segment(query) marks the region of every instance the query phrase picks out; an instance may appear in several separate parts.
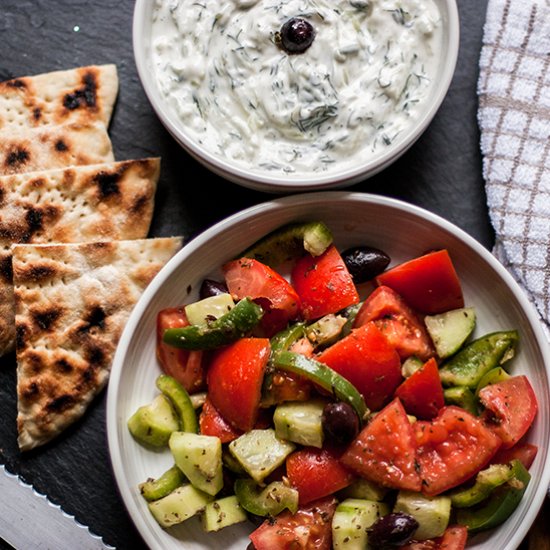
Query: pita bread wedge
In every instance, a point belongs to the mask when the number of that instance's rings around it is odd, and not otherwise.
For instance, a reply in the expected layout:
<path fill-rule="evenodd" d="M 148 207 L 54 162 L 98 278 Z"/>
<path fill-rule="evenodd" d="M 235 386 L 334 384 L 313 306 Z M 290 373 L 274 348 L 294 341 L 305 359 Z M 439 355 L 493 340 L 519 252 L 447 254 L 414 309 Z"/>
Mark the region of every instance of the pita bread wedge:
<path fill-rule="evenodd" d="M 24 128 L 15 130 L 7 129 L 0 131 L 0 175 L 7 175 L 42 170 L 61 168 L 69 166 L 94 164 L 114 161 L 114 157 L 111 140 L 104 125 L 100 123 L 88 124 L 71 124 L 56 126 L 47 126 L 36 128 Z"/>
<path fill-rule="evenodd" d="M 153 213 L 155 193 L 160 171 L 160 158 L 148 158 L 139 160 L 124 161 L 0 177 L 0 356 L 13 350 L 15 341 L 14 302 L 11 257 L 11 246 L 18 243 L 87 242 L 102 240 L 118 240 L 141 239 L 147 237 Z"/>
<path fill-rule="evenodd" d="M 124 326 L 133 307 L 145 288 L 161 268 L 182 246 L 182 238 L 159 238 L 141 240 L 80 244 L 18 245 L 13 248 L 13 264 L 16 306 L 17 348 L 18 443 L 21 450 L 25 451 L 50 441 L 83 415 L 93 398 L 100 392 L 107 382 L 114 353 Z"/>
<path fill-rule="evenodd" d="M 96 65 L 17 78 L 0 83 L 0 129 L 23 127 L 29 128 L 46 125 L 60 125 L 68 123 L 88 123 L 99 121 L 108 126 L 118 91 L 118 78 L 116 65 Z"/>

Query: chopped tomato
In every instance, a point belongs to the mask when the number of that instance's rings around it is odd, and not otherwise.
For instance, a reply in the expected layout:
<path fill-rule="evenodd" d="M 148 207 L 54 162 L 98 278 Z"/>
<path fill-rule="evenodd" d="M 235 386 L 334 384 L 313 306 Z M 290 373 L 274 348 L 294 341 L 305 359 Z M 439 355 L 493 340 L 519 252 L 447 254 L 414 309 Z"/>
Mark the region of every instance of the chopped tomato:
<path fill-rule="evenodd" d="M 504 448 L 511 447 L 522 438 L 532 424 L 538 409 L 538 403 L 533 389 L 526 376 L 521 375 L 511 377 L 500 382 L 486 386 L 479 391 L 479 399 L 486 408 L 482 416 L 485 423 L 490 429 L 502 439 Z"/>
<path fill-rule="evenodd" d="M 208 367 L 207 379 L 208 385 L 208 394 L 213 405 L 232 427 L 239 430 L 247 431 L 253 428 L 258 417 L 263 379 L 270 352 L 269 338 L 243 338 L 219 350 L 214 354 Z"/>
<path fill-rule="evenodd" d="M 422 419 L 431 419 L 437 416 L 438 412 L 445 404 L 444 399 L 443 388 L 439 376 L 438 366 L 436 360 L 432 357 L 419 369 L 416 371 L 399 386 L 395 392 L 395 396 L 399 397 L 408 413 Z"/>
<path fill-rule="evenodd" d="M 452 525 L 447 528 L 442 536 L 434 539 L 419 541 L 411 541 L 400 548 L 407 550 L 463 550 L 465 549 L 468 536 L 468 531 L 466 527 L 461 525 Z"/>
<path fill-rule="evenodd" d="M 200 433 L 203 435 L 215 436 L 219 438 L 222 443 L 227 443 L 235 439 L 241 435 L 242 431 L 233 428 L 216 409 L 208 397 L 202 407 L 199 417 L 199 423 Z"/>
<path fill-rule="evenodd" d="M 330 550 L 332 545 L 332 535 L 331 526 L 337 502 L 333 497 L 327 497 L 300 507 L 296 513 L 284 512 L 274 518 L 265 520 L 249 537 L 254 545 L 255 550 Z"/>
<path fill-rule="evenodd" d="M 420 491 L 421 487 L 421 480 L 416 459 L 416 441 L 413 428 L 399 399 L 395 398 L 367 424 L 341 457 L 342 463 L 358 475 L 386 487 L 405 490 Z"/>
<path fill-rule="evenodd" d="M 299 503 L 304 504 L 332 494 L 337 491 L 346 487 L 353 481 L 354 475 L 340 463 L 339 458 L 341 454 L 327 448 L 322 449 L 311 447 L 305 447 L 288 456 L 286 462 L 286 471 L 289 482 L 299 493 Z"/>
<path fill-rule="evenodd" d="M 356 329 L 352 329 L 351 333 L 325 350 L 319 355 L 318 360 L 327 365 L 350 381 L 363 396 L 368 407 L 373 410 L 378 410 L 388 403 L 396 389 L 402 381 L 401 364 L 399 355 L 380 331 L 373 323 L 368 323 Z"/>
<path fill-rule="evenodd" d="M 456 486 L 472 477 L 480 470 L 487 465 L 502 443 L 499 438 L 485 426 L 481 420 L 459 407 L 455 406 L 446 406 L 441 409 L 439 414 L 433 421 L 417 421 L 414 425 L 418 447 L 417 457 L 422 473 L 422 491 L 429 496 L 437 495 Z"/>
<path fill-rule="evenodd" d="M 519 460 L 527 470 L 530 468 L 538 452 L 538 448 L 536 445 L 521 441 L 509 448 L 500 448 L 491 461 L 494 464 L 505 464 L 515 459 Z"/>
<path fill-rule="evenodd" d="M 248 297 L 260 303 L 266 312 L 262 320 L 262 324 L 268 337 L 274 334 L 285 327 L 289 321 L 295 319 L 300 311 L 300 298 L 292 286 L 285 278 L 268 266 L 254 259 L 241 258 L 224 264 L 223 269 L 226 284 L 230 293 L 237 299 Z"/>
<path fill-rule="evenodd" d="M 461 285 L 448 251 L 444 249 L 435 251 L 405 262 L 386 271 L 376 277 L 376 282 L 380 285 L 388 286 L 396 291 L 413 309 L 426 314 L 434 314 L 463 307 L 464 301 Z"/>
<path fill-rule="evenodd" d="M 402 359 L 413 355 L 424 361 L 435 355 L 435 350 L 424 326 L 417 314 L 409 307 L 398 293 L 386 286 L 380 286 L 369 295 L 358 312 L 353 325 L 357 327 L 373 321 L 397 351 Z"/>
<path fill-rule="evenodd" d="M 360 298 L 352 278 L 340 254 L 333 244 L 321 255 L 316 257 L 306 255 L 298 259 L 292 271 L 291 281 L 299 296 L 302 304 L 302 315 L 307 320 L 316 319 L 328 314 L 337 312 L 348 306 L 358 303 Z"/>
<path fill-rule="evenodd" d="M 188 326 L 189 322 L 185 313 L 184 307 L 178 307 L 166 308 L 160 311 L 157 316 L 156 349 L 156 353 L 157 359 L 163 372 L 171 376 L 180 382 L 189 393 L 194 393 L 203 389 L 205 385 L 205 377 L 203 365 L 203 351 L 190 351 L 176 348 L 167 344 L 163 341 L 163 335 L 165 330 L 169 328 L 177 328 Z"/>

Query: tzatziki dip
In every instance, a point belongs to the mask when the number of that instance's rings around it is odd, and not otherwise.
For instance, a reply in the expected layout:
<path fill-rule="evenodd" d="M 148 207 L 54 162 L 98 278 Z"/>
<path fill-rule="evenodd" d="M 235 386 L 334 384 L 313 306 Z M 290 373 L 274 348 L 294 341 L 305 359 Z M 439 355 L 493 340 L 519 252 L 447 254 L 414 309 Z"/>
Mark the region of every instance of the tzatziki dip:
<path fill-rule="evenodd" d="M 210 153 L 248 170 L 294 174 L 323 173 L 351 168 L 382 152 L 403 136 L 419 116 L 430 96 L 442 46 L 441 16 L 433 0 L 224 0 L 156 0 L 153 13 L 151 52 L 154 76 L 161 94 L 167 99 L 190 138 Z"/>

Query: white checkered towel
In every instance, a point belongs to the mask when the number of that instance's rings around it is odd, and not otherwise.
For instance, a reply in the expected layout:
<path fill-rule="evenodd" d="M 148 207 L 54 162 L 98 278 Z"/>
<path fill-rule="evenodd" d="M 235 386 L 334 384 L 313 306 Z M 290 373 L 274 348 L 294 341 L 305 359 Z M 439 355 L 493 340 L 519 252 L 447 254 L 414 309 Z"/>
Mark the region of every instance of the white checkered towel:
<path fill-rule="evenodd" d="M 481 134 L 481 147 L 489 213 L 496 235 L 494 254 L 506 266 L 532 299 L 547 327 L 550 327 L 550 0 L 489 0 L 480 61 L 480 73 L 478 85 L 479 106 L 478 117 Z"/>

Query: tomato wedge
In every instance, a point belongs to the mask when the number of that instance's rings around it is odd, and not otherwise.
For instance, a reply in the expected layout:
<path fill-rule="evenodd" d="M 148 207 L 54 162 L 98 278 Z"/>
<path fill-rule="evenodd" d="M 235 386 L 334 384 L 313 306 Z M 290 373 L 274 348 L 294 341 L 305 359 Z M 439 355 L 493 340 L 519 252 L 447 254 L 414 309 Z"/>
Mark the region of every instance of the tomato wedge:
<path fill-rule="evenodd" d="M 401 364 L 399 355 L 380 331 L 373 323 L 368 323 L 356 329 L 353 329 L 351 333 L 325 350 L 319 356 L 317 360 L 327 365 L 351 382 L 364 397 L 366 405 L 372 410 L 378 410 L 388 403 L 392 396 L 394 391 L 402 381 Z"/>
<path fill-rule="evenodd" d="M 536 445 L 529 443 L 520 441 L 510 448 L 501 448 L 494 456 L 491 461 L 492 464 L 505 464 L 515 459 L 519 460 L 527 470 L 530 468 L 538 452 L 538 448 Z"/>
<path fill-rule="evenodd" d="M 321 255 L 316 257 L 306 255 L 297 260 L 291 274 L 291 281 L 299 296 L 302 304 L 302 315 L 307 320 L 317 319 L 330 313 L 335 313 L 351 305 L 358 303 L 360 298 L 352 278 L 340 254 L 333 244 Z"/>
<path fill-rule="evenodd" d="M 270 353 L 269 338 L 243 338 L 219 350 L 213 355 L 208 368 L 207 378 L 208 386 L 208 394 L 213 405 L 230 425 L 237 430 L 248 431 L 253 428 L 258 418 L 263 378 Z"/>
<path fill-rule="evenodd" d="M 422 490 L 426 495 L 433 496 L 452 488 L 469 479 L 489 463 L 501 444 L 500 438 L 484 425 L 481 420 L 459 407 L 455 406 L 446 406 L 440 410 L 439 414 L 433 421 L 417 421 L 414 425 L 418 447 L 417 458 L 422 474 Z"/>
<path fill-rule="evenodd" d="M 486 408 L 482 417 L 488 427 L 502 439 L 504 448 L 512 447 L 519 441 L 531 426 L 538 410 L 538 403 L 532 387 L 526 376 L 518 375 L 494 384 L 488 385 L 481 389 L 479 393 L 479 399 Z"/>
<path fill-rule="evenodd" d="M 395 391 L 395 395 L 401 399 L 407 413 L 415 416 L 420 419 L 430 419 L 434 418 L 445 404 L 442 384 L 439 377 L 439 370 L 436 360 L 432 357 L 419 369 L 403 382 Z"/>
<path fill-rule="evenodd" d="M 463 550 L 465 549 L 468 537 L 468 531 L 466 527 L 461 525 L 452 525 L 447 528 L 442 536 L 434 539 L 419 541 L 412 541 L 400 547 L 403 549 L 408 550 Z"/>
<path fill-rule="evenodd" d="M 358 475 L 386 487 L 405 490 L 420 491 L 422 484 L 416 459 L 416 441 L 413 428 L 399 399 L 395 398 L 367 424 L 356 438 L 345 451 L 341 458 L 342 463 Z"/>
<path fill-rule="evenodd" d="M 199 415 L 199 426 L 201 434 L 218 437 L 222 443 L 228 443 L 240 436 L 242 432 L 233 428 L 217 410 L 214 406 L 209 398 L 207 397 Z"/>
<path fill-rule="evenodd" d="M 463 307 L 464 301 L 461 285 L 457 274 L 447 249 L 441 249 L 405 262 L 386 271 L 376 277 L 377 284 L 392 287 L 413 309 L 426 314 L 434 314 Z"/>
<path fill-rule="evenodd" d="M 331 550 L 332 542 L 332 536 L 331 525 L 337 503 L 336 499 L 327 497 L 300 507 L 296 513 L 284 512 L 274 518 L 266 520 L 254 531 L 249 536 L 256 550 Z"/>
<path fill-rule="evenodd" d="M 358 312 L 354 322 L 354 327 L 359 327 L 373 320 L 377 326 L 403 359 L 413 355 L 424 361 L 435 355 L 435 350 L 424 326 L 417 314 L 408 306 L 400 295 L 392 289 L 386 286 L 379 286 L 368 296 Z"/>
<path fill-rule="evenodd" d="M 266 312 L 262 320 L 262 324 L 268 337 L 274 334 L 286 326 L 289 321 L 295 319 L 300 311 L 300 298 L 292 286 L 284 277 L 268 266 L 256 260 L 248 258 L 241 258 L 227 263 L 223 267 L 225 281 L 229 291 L 235 298 L 240 299 L 247 297 L 259 302 Z"/>
<path fill-rule="evenodd" d="M 201 390 L 205 387 L 205 377 L 203 365 L 203 352 L 183 350 L 166 344 L 163 340 L 164 331 L 169 328 L 179 328 L 189 325 L 185 312 L 184 307 L 163 308 L 157 315 L 156 340 L 156 353 L 157 359 L 163 372 L 171 376 L 180 382 L 189 393 L 194 393 Z"/>
<path fill-rule="evenodd" d="M 312 447 L 305 447 L 288 456 L 286 462 L 286 471 L 289 482 L 299 493 L 299 504 L 305 504 L 332 494 L 348 486 L 353 480 L 355 476 L 339 462 L 340 453 L 326 448 L 321 449 Z"/>

